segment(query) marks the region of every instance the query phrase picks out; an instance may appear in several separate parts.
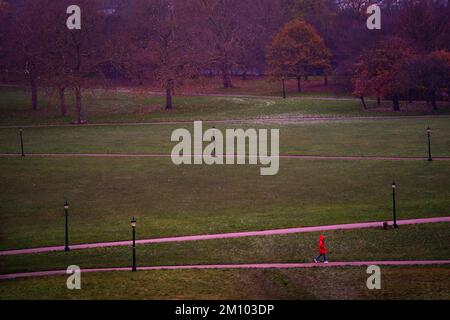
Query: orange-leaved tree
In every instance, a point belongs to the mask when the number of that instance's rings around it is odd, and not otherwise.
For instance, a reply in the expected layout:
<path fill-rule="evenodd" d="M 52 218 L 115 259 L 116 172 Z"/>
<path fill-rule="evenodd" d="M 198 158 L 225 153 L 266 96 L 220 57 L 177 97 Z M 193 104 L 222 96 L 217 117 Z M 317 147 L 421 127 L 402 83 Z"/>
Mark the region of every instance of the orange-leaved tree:
<path fill-rule="evenodd" d="M 364 96 L 372 94 L 379 96 L 390 97 L 393 101 L 393 107 L 395 111 L 400 110 L 399 100 L 403 89 L 402 85 L 397 76 L 403 63 L 414 55 L 414 49 L 407 43 L 399 38 L 391 37 L 382 40 L 372 47 L 366 50 L 355 65 L 354 70 L 353 84 L 354 88 L 354 94 L 358 96 L 363 100 Z"/>
<path fill-rule="evenodd" d="M 298 82 L 298 91 L 301 92 L 301 77 L 311 74 L 313 71 L 326 72 L 331 68 L 330 62 L 331 54 L 323 40 L 313 27 L 304 21 L 299 19 L 295 19 L 284 26 L 273 39 L 271 44 L 267 47 L 267 61 L 272 75 L 278 78 L 284 79 L 288 77 L 296 77 Z"/>

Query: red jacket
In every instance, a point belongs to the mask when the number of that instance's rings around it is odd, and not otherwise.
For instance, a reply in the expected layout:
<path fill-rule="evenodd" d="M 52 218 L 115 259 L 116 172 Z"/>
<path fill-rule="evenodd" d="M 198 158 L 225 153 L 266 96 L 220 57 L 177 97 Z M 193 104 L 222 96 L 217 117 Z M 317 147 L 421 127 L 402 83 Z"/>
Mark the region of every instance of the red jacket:
<path fill-rule="evenodd" d="M 325 236 L 321 235 L 319 239 L 319 254 L 327 254 L 327 248 L 325 246 L 324 239 L 325 241 Z"/>

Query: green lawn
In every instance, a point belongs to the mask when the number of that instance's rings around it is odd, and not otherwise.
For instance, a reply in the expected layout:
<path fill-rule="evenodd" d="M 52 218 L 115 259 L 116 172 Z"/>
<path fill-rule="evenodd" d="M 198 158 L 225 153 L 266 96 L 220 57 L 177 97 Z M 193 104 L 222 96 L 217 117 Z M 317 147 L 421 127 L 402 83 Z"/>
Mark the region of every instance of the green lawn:
<path fill-rule="evenodd" d="M 60 244 L 64 236 L 62 204 L 67 197 L 71 205 L 70 210 L 71 239 L 75 243 L 129 239 L 129 220 L 133 215 L 138 217 L 141 238 L 254 230 L 379 220 L 383 221 L 391 217 L 391 183 L 394 175 L 398 184 L 398 213 L 400 218 L 447 216 L 450 205 L 450 167 L 447 163 L 370 161 L 365 162 L 281 160 L 279 175 L 270 177 L 260 176 L 259 166 L 174 166 L 169 159 L 35 158 L 1 158 L 0 163 L 1 180 L 0 187 L 0 215 L 1 249 L 28 247 Z"/>
<path fill-rule="evenodd" d="M 1 280 L 0 299 L 449 299 L 450 268 L 446 266 L 409 267 L 382 267 L 382 291 L 369 291 L 365 286 L 367 278 L 366 267 L 287 270 L 198 270 L 119 272 L 96 274 L 82 274 L 82 291 L 70 291 L 65 288 L 66 277 L 60 276 L 27 279 Z M 307 234 L 218 240 L 138 246 L 137 250 L 138 264 L 142 266 L 161 265 L 264 263 L 286 263 L 309 262 L 316 252 L 317 233 Z M 445 224 L 404 226 L 397 230 L 370 229 L 326 232 L 330 261 L 387 260 L 404 260 L 449 259 L 450 228 Z M 82 268 L 130 266 L 130 247 L 98 249 L 30 255 L 0 257 L 0 274 L 42 270 L 65 269 L 70 265 L 78 265 Z"/>
<path fill-rule="evenodd" d="M 426 157 L 428 152 L 426 130 L 429 125 L 432 129 L 433 155 L 438 156 L 450 156 L 450 117 L 443 118 L 435 117 L 427 119 L 416 119 L 412 118 L 381 120 L 316 122 L 293 124 L 270 124 L 263 126 L 259 124 L 247 124 L 238 126 L 245 128 L 253 127 L 258 128 L 280 128 L 280 153 L 285 154 L 324 155 L 341 155 L 404 156 Z M 62 127 L 40 128 L 26 128 L 23 133 L 24 137 L 25 149 L 26 153 L 169 153 L 176 144 L 170 141 L 172 132 L 178 128 L 185 128 L 193 132 L 193 123 L 182 125 L 120 126 Z M 0 152 L 9 153 L 20 153 L 20 143 L 17 129 L 0 129 Z M 215 125 L 224 133 L 227 128 L 235 128 L 235 125 Z M 212 126 L 204 124 L 204 131 Z"/>
<path fill-rule="evenodd" d="M 158 244 L 150 245 L 138 245 L 137 249 L 138 265 L 143 266 L 160 266 L 200 264 L 236 264 L 259 263 L 296 263 L 311 262 L 313 257 L 317 254 L 317 247 L 318 233 L 213 240 L 193 242 Z M 330 261 L 369 261 L 392 260 L 441 260 L 450 259 L 450 228 L 448 223 L 437 224 L 408 226 L 403 226 L 398 230 L 368 229 L 326 232 Z M 58 270 L 66 269 L 70 265 L 77 265 L 83 268 L 125 267 L 130 266 L 131 249 L 127 246 L 84 250 L 75 250 L 68 252 L 58 252 L 38 254 L 7 256 L 0 256 L 0 274 L 35 271 Z M 140 227 L 137 234 L 140 236 Z"/>
<path fill-rule="evenodd" d="M 446 267 L 429 267 L 382 267 L 382 290 L 367 290 L 366 283 L 368 276 L 365 268 L 346 268 L 295 270 L 197 270 L 142 272 L 133 273 L 121 272 L 82 275 L 82 290 L 68 291 L 65 286 L 67 277 L 63 276 L 2 281 L 0 292 L 0 299 L 85 299 L 89 300 L 102 299 L 174 299 L 179 300 L 192 299 L 196 300 L 209 299 L 239 299 L 248 300 L 271 299 L 439 299 L 448 300 L 450 297 L 448 289 L 450 285 L 450 269 Z"/>
<path fill-rule="evenodd" d="M 450 166 L 447 162 L 339 161 L 282 159 L 278 176 L 260 177 L 260 166 L 176 166 L 167 158 L 75 158 L 39 157 L 14 158 L 0 157 L 0 250 L 64 244 L 63 204 L 66 198 L 70 204 L 70 241 L 76 243 L 128 240 L 130 236 L 130 217 L 138 217 L 138 238 L 218 233 L 371 221 L 391 220 L 391 181 L 396 178 L 398 215 L 400 219 L 448 216 L 450 205 Z M 241 127 L 281 128 L 280 150 L 282 154 L 369 156 L 404 156 L 425 157 L 427 153 L 426 127 L 433 128 L 433 155 L 450 156 L 450 120 L 448 107 L 435 113 L 363 111 L 358 100 L 308 99 L 309 93 L 286 100 L 262 97 L 217 97 L 195 96 L 175 97 L 176 109 L 167 113 L 162 107 L 163 97 L 145 94 L 97 90 L 84 92 L 84 97 L 89 123 L 108 123 L 171 121 L 188 121 L 186 125 L 109 126 L 30 128 L 24 130 L 25 151 L 32 153 L 169 153 L 174 145 L 169 139 L 173 130 L 182 127 L 192 129 L 192 120 L 249 119 L 279 115 L 352 116 L 431 114 L 435 117 L 298 123 L 249 122 Z M 93 274 L 83 275 L 82 290 L 76 293 L 65 289 L 65 277 L 56 277 L 0 281 L 0 299 L 335 299 L 339 298 L 352 299 L 449 299 L 449 267 L 383 267 L 383 291 L 369 291 L 366 287 L 366 268 L 347 268 L 303 270 L 197 270 Z M 308 262 L 316 252 L 318 233 L 138 246 L 138 264 L 143 265 L 174 265 L 224 263 Z M 374 260 L 449 259 L 450 229 L 448 223 L 403 227 L 398 230 L 369 230 L 335 231 L 327 233 L 331 261 Z M 122 247 L 18 256 L 0 257 L 0 273 L 61 269 L 73 264 L 88 267 L 130 266 L 130 248 Z M 74 120 L 73 97 L 68 95 L 70 117 L 59 118 L 56 99 L 40 91 L 41 110 L 30 111 L 29 92 L 13 88 L 0 88 L 0 125 L 67 124 Z M 17 128 L 1 128 L 0 133 L 0 153 L 20 152 Z M 262 82 L 246 84 L 237 82 L 241 86 L 231 91 L 236 94 L 278 94 L 274 83 Z"/>
<path fill-rule="evenodd" d="M 384 115 L 394 115 L 449 114 L 449 108 L 442 108 L 436 112 L 381 112 L 362 109 L 359 100 L 318 100 L 305 98 L 301 99 L 294 98 L 285 100 L 277 98 L 251 97 L 219 97 L 185 96 L 175 97 L 175 109 L 171 111 L 164 110 L 164 97 L 147 94 L 130 93 L 117 91 L 93 90 L 84 92 L 84 102 L 88 119 L 90 123 L 108 122 L 112 123 L 187 120 L 201 119 L 205 120 L 220 119 L 243 119 L 282 114 L 310 115 L 349 116 Z M 69 123 L 76 119 L 73 103 L 73 98 L 70 93 L 67 98 L 70 116 L 64 118 L 60 117 L 57 102 L 54 97 L 45 95 L 41 92 L 41 109 L 36 112 L 31 111 L 29 94 L 26 90 L 14 88 L 0 88 L 0 125 L 7 125 L 48 124 Z M 374 101 L 368 103 L 370 107 L 375 107 Z"/>

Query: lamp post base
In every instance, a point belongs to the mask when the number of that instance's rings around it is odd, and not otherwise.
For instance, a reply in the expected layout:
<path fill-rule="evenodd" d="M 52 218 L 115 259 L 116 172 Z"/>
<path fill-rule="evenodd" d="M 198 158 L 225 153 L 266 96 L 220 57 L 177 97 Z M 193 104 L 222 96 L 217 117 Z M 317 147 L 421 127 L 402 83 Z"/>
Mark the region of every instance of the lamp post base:
<path fill-rule="evenodd" d="M 69 252 L 70 251 L 69 247 L 65 247 L 64 250 L 65 252 Z"/>

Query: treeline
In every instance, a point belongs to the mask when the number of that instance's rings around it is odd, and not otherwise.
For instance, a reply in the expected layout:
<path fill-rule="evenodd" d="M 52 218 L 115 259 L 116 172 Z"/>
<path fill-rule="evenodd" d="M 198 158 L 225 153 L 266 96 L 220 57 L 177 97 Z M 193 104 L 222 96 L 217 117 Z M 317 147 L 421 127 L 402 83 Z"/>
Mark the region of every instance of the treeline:
<path fill-rule="evenodd" d="M 310 75 L 322 75 L 326 84 L 330 75 L 342 87 L 360 97 L 363 103 L 366 96 L 392 99 L 397 110 L 399 99 L 429 99 L 436 107 L 436 98 L 448 92 L 448 52 L 450 44 L 450 6 L 447 0 L 205 0 L 77 0 L 76 4 L 81 8 L 81 30 L 69 30 L 66 26 L 66 9 L 74 2 L 66 0 L 0 0 L 0 66 L 3 78 L 14 76 L 28 82 L 31 88 L 33 109 L 38 110 L 38 86 L 53 87 L 59 92 L 61 115 L 67 115 L 65 93 L 67 89 L 74 89 L 79 124 L 85 121 L 81 90 L 118 76 L 141 85 L 149 81 L 158 81 L 166 93 L 166 107 L 171 110 L 173 89 L 187 78 L 202 76 L 221 76 L 225 89 L 233 86 L 232 75 L 239 75 L 243 78 L 253 74 L 268 74 L 281 80 L 296 78 L 301 92 L 301 79 Z M 382 7 L 382 30 L 368 30 L 366 8 L 374 2 Z"/>

